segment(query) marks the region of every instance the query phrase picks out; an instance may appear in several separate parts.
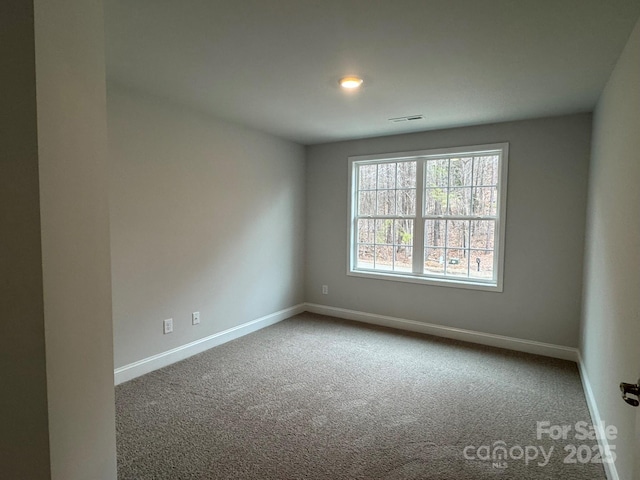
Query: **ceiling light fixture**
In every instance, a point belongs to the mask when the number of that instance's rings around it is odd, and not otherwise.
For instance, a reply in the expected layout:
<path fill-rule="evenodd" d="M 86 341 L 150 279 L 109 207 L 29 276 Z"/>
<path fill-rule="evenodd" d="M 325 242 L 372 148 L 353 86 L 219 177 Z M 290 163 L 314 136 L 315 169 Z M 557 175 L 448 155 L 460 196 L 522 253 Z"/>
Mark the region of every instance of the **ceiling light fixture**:
<path fill-rule="evenodd" d="M 351 90 L 359 88 L 363 84 L 363 79 L 357 76 L 347 76 L 340 79 L 339 83 L 341 87 L 347 89 Z"/>

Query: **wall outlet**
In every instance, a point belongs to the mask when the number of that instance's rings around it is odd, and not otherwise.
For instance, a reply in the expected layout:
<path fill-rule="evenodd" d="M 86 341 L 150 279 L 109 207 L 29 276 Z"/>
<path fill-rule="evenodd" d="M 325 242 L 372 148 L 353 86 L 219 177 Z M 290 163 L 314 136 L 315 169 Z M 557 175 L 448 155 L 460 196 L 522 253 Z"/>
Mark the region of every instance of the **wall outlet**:
<path fill-rule="evenodd" d="M 165 319 L 163 322 L 163 330 L 164 334 L 168 334 L 173 332 L 173 319 L 171 318 L 169 319 Z"/>
<path fill-rule="evenodd" d="M 322 294 L 324 295 L 328 295 L 329 291 L 328 289 L 328 285 L 322 285 Z"/>
<path fill-rule="evenodd" d="M 193 312 L 192 315 L 192 325 L 195 325 L 200 324 L 200 312 Z"/>

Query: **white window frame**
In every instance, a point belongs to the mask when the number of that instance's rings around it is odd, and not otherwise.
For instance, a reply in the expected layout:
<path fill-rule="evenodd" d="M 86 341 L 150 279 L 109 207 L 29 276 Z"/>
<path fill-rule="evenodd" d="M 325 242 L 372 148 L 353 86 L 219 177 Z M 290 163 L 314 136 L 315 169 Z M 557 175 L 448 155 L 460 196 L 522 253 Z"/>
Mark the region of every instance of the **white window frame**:
<path fill-rule="evenodd" d="M 348 156 L 348 236 L 347 275 L 351 276 L 470 289 L 498 292 L 503 292 L 505 231 L 509 144 L 505 142 L 492 144 L 369 155 Z M 499 155 L 498 186 L 494 248 L 494 278 L 489 280 L 476 278 L 465 278 L 438 276 L 430 273 L 416 273 L 416 267 L 424 262 L 424 243 L 425 205 L 424 198 L 425 184 L 424 162 L 430 158 L 449 158 L 463 155 L 494 154 Z M 357 165 L 416 160 L 416 205 L 413 248 L 414 268 L 413 273 L 375 270 L 371 269 L 357 268 L 357 242 L 355 238 L 358 216 L 356 195 L 358 178 L 355 174 Z"/>

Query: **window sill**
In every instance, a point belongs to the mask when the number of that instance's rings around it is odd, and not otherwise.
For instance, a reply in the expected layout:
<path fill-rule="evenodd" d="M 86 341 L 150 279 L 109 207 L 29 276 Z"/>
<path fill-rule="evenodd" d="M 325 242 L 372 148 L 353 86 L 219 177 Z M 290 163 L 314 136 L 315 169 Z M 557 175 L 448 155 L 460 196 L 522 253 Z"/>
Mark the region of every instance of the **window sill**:
<path fill-rule="evenodd" d="M 357 277 L 383 280 L 427 285 L 445 287 L 475 290 L 495 292 L 499 293 L 503 292 L 502 284 L 498 284 L 478 281 L 467 281 L 460 279 L 455 279 L 437 278 L 419 275 L 397 274 L 390 272 L 386 272 L 351 269 L 347 271 L 347 275 Z"/>

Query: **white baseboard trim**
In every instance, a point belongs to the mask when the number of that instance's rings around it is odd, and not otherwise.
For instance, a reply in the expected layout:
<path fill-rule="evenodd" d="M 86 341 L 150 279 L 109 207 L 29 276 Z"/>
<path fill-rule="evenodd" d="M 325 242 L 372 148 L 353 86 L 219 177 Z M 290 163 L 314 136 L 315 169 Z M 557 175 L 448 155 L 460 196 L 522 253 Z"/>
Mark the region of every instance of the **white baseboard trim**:
<path fill-rule="evenodd" d="M 589 411 L 590 411 L 592 422 L 598 433 L 598 443 L 601 449 L 601 452 L 605 452 L 609 451 L 609 443 L 602 426 L 603 425 L 593 390 L 589 381 L 585 366 L 580 352 L 578 350 L 578 367 Z M 620 480 L 615 464 L 616 463 L 603 463 L 607 480 Z"/>
<path fill-rule="evenodd" d="M 298 304 L 226 330 L 197 340 L 170 350 L 115 369 L 114 376 L 115 386 L 150 372 L 172 364 L 209 349 L 279 322 L 297 314 L 304 312 L 306 308 L 304 304 Z"/>
<path fill-rule="evenodd" d="M 578 350 L 574 348 L 498 335 L 426 323 L 405 319 L 351 310 L 311 303 L 305 303 L 306 311 L 320 314 L 382 326 L 421 333 L 506 349 L 535 354 L 578 362 Z"/>

